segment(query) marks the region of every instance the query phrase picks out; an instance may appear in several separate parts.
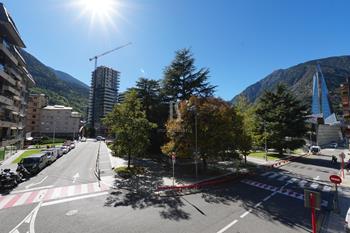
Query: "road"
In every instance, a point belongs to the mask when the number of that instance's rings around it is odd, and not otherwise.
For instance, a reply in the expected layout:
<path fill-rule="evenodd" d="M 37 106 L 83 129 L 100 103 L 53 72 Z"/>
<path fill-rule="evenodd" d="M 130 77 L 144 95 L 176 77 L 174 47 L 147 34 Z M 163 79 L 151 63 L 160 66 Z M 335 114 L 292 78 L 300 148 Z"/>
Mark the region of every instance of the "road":
<path fill-rule="evenodd" d="M 332 187 L 328 179 L 329 175 L 337 173 L 338 167 L 333 167 L 330 163 L 330 154 L 327 150 L 327 155 L 298 158 L 293 162 L 277 169 L 267 170 L 248 178 L 205 190 L 200 193 L 183 196 L 163 197 L 141 193 L 130 192 L 126 190 L 110 190 L 103 186 L 98 188 L 93 172 L 98 143 L 94 142 L 79 143 L 77 148 L 43 171 L 36 177 L 20 185 L 14 192 L 20 192 L 33 183 L 28 189 L 34 189 L 40 187 L 48 187 L 43 190 L 52 190 L 50 196 L 61 187 L 65 187 L 63 196 L 45 199 L 45 193 L 44 200 L 29 204 L 0 209 L 0 218 L 3 222 L 0 226 L 0 232 L 19 232 L 42 233 L 53 232 L 57 233 L 80 232 L 94 233 L 99 232 L 193 232 L 209 233 L 258 232 L 311 232 L 310 210 L 304 208 L 302 195 L 304 188 L 314 189 L 322 194 L 323 209 L 317 213 L 320 220 L 328 214 L 332 196 Z M 78 195 L 69 195 L 77 191 Z M 79 177 L 73 178 L 78 173 Z M 40 189 L 32 192 L 40 192 Z"/>

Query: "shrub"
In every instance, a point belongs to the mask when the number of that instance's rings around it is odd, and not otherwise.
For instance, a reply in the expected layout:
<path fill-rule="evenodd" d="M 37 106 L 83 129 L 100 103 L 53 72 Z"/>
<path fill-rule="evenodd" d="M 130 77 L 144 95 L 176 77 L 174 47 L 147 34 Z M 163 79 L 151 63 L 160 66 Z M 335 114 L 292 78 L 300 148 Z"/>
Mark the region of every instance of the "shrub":
<path fill-rule="evenodd" d="M 113 170 L 121 177 L 124 178 L 130 178 L 131 176 L 144 174 L 145 173 L 145 169 L 144 167 L 136 166 L 132 166 L 129 168 L 125 166 L 122 167 L 118 167 Z"/>

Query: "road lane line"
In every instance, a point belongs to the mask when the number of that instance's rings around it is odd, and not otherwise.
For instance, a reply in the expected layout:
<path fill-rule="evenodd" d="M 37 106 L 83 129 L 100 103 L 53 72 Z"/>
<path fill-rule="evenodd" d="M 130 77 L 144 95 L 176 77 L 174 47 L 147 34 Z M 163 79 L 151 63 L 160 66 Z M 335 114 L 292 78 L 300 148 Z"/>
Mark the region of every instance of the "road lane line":
<path fill-rule="evenodd" d="M 89 198 L 94 197 L 105 195 L 106 195 L 110 192 L 99 192 L 101 193 L 90 194 L 82 196 L 72 197 L 58 200 L 46 202 L 43 203 L 42 206 L 47 206 L 63 203 L 77 200 Z"/>
<path fill-rule="evenodd" d="M 43 186 L 35 188 L 28 189 L 15 191 L 11 192 L 11 194 L 13 194 L 26 192 L 42 189 L 46 189 L 54 187 L 53 185 L 48 185 L 50 186 Z"/>
<path fill-rule="evenodd" d="M 224 232 L 238 222 L 239 221 L 235 219 L 235 220 L 230 223 L 226 226 L 217 232 L 218 233 L 223 233 Z"/>
<path fill-rule="evenodd" d="M 48 176 L 44 177 L 40 182 L 30 184 L 24 187 L 27 189 L 33 186 L 40 184 L 45 181 L 45 180 L 49 177 Z"/>
<path fill-rule="evenodd" d="M 256 208 L 262 204 L 262 202 L 257 203 L 254 207 L 255 208 Z"/>
<path fill-rule="evenodd" d="M 247 215 L 253 210 L 251 209 L 247 211 L 240 216 L 240 218 L 243 218 Z"/>

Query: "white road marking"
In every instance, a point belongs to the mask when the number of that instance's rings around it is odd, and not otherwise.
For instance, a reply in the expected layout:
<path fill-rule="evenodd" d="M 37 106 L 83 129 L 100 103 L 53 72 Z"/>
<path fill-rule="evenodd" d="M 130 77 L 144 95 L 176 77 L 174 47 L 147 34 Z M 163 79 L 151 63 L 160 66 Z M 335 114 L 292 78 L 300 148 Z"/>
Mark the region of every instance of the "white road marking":
<path fill-rule="evenodd" d="M 15 195 L 8 195 L 10 196 L 6 196 L 0 203 L 0 209 L 2 209 L 11 199 L 15 197 Z"/>
<path fill-rule="evenodd" d="M 25 192 L 37 190 L 42 189 L 48 189 L 54 187 L 53 185 L 48 185 L 50 186 L 43 186 L 35 188 L 28 189 L 15 191 L 11 192 L 11 194 L 13 194 Z"/>
<path fill-rule="evenodd" d="M 326 186 L 326 184 L 323 188 L 324 193 L 325 192 L 327 192 L 331 191 L 332 187 L 330 186 Z"/>
<path fill-rule="evenodd" d="M 76 186 L 69 186 L 67 192 L 67 196 L 73 196 L 74 195 L 75 187 Z"/>
<path fill-rule="evenodd" d="M 317 183 L 312 183 L 310 186 L 311 188 L 316 189 L 318 189 L 316 188 L 320 185 Z"/>
<path fill-rule="evenodd" d="M 269 172 L 266 172 L 260 175 L 262 176 L 266 176 L 275 172 L 267 171 Z"/>
<path fill-rule="evenodd" d="M 41 202 L 43 199 L 45 195 L 48 190 L 47 189 L 39 191 L 37 195 L 33 201 L 33 203 L 37 202 Z"/>
<path fill-rule="evenodd" d="M 40 184 L 45 181 L 48 177 L 47 175 L 46 177 L 44 177 L 41 181 L 37 183 L 33 183 L 26 186 L 24 187 L 27 189 L 33 186 Z"/>
<path fill-rule="evenodd" d="M 317 179 L 318 181 L 320 177 L 318 176 L 314 178 L 313 179 L 317 181 Z"/>
<path fill-rule="evenodd" d="M 62 187 L 57 187 L 59 188 L 55 188 L 52 194 L 50 199 L 54 199 L 60 197 L 60 192 L 61 194 Z"/>
<path fill-rule="evenodd" d="M 29 233 L 35 233 L 34 226 L 35 219 L 38 211 L 42 203 L 40 202 L 23 220 L 8 233 L 15 233 L 19 232 L 18 229 L 23 223 L 30 223 L 30 229 Z"/>
<path fill-rule="evenodd" d="M 296 178 L 291 178 L 291 179 L 286 182 L 289 183 L 293 183 L 299 180 Z"/>
<path fill-rule="evenodd" d="M 88 184 L 82 184 L 81 187 L 81 194 L 87 193 L 88 191 Z"/>
<path fill-rule="evenodd" d="M 247 211 L 240 216 L 240 218 L 243 218 L 251 212 L 252 210 L 251 209 Z"/>
<path fill-rule="evenodd" d="M 254 207 L 255 208 L 256 208 L 262 204 L 262 202 L 257 203 Z"/>
<path fill-rule="evenodd" d="M 270 179 L 274 178 L 280 175 L 280 173 L 277 173 L 273 172 L 273 174 L 267 177 Z"/>
<path fill-rule="evenodd" d="M 73 182 L 74 184 L 79 177 L 80 177 L 79 173 L 76 173 L 73 177 Z"/>
<path fill-rule="evenodd" d="M 109 192 L 102 192 L 100 193 L 92 194 L 81 196 L 74 197 L 68 198 L 52 201 L 46 202 L 41 205 L 43 206 L 47 206 L 63 203 L 77 200 L 89 198 L 94 197 L 105 195 L 109 194 L 107 193 Z"/>
<path fill-rule="evenodd" d="M 232 226 L 238 222 L 239 221 L 235 219 L 234 221 L 233 221 L 229 224 L 223 228 L 219 231 L 216 233 L 223 233 L 224 232 Z"/>
<path fill-rule="evenodd" d="M 29 192 L 27 193 L 25 193 L 22 195 L 21 196 L 13 206 L 16 206 L 24 204 L 29 196 L 33 193 Z"/>
<path fill-rule="evenodd" d="M 302 180 L 299 182 L 299 186 L 303 188 L 307 182 L 306 180 Z"/>
<path fill-rule="evenodd" d="M 278 177 L 278 181 L 282 181 L 286 179 L 287 178 L 289 177 L 286 175 L 284 175 L 282 176 L 279 178 Z"/>

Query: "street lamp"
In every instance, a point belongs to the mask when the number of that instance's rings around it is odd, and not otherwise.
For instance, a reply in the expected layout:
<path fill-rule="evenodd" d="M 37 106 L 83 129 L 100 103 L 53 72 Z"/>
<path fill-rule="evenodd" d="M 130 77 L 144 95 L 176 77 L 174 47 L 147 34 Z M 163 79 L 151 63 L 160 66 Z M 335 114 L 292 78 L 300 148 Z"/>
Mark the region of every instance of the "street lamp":
<path fill-rule="evenodd" d="M 195 116 L 195 157 L 194 155 L 195 163 L 195 169 L 196 177 L 198 177 L 198 166 L 197 162 L 198 150 L 198 134 L 197 113 L 197 109 L 195 105 L 194 105 L 189 108 L 190 111 L 194 112 Z M 188 105 L 189 107 L 189 104 Z"/>

